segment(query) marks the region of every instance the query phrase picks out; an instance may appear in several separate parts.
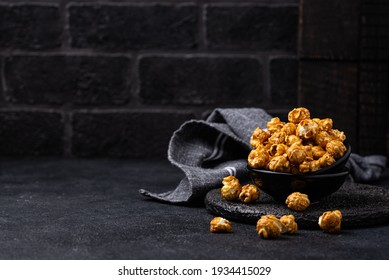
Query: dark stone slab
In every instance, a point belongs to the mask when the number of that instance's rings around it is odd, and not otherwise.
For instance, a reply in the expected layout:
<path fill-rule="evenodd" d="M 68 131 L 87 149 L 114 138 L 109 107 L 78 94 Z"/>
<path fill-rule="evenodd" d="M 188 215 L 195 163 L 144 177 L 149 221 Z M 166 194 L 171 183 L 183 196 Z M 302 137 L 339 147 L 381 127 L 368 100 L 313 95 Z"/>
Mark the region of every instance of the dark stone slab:
<path fill-rule="evenodd" d="M 336 235 L 326 234 L 319 230 L 311 230 L 301 229 L 293 236 L 284 235 L 277 240 L 264 240 L 259 238 L 254 225 L 232 221 L 233 230 L 232 234 L 213 234 L 209 232 L 209 223 L 213 216 L 202 207 L 184 207 L 153 201 L 140 195 L 138 189 L 145 188 L 157 192 L 169 191 L 179 183 L 184 174 L 164 160 L 106 160 L 27 159 L 23 160 L 0 160 L 0 259 L 86 259 L 163 260 L 168 259 L 189 260 L 194 259 L 217 260 L 330 259 L 382 259 L 387 260 L 389 256 L 389 225 L 365 228 L 346 228 Z M 389 189 L 387 177 L 382 183 Z"/>
<path fill-rule="evenodd" d="M 5 58 L 4 74 L 7 87 L 6 95 L 9 101 L 13 103 L 34 104 L 50 104 L 54 105 L 67 103 L 87 105 L 89 104 L 96 105 L 101 104 L 105 105 L 126 103 L 129 99 L 130 93 L 129 78 L 130 60 L 126 57 L 90 56 L 51 55 L 47 56 L 14 56 Z"/>
<path fill-rule="evenodd" d="M 69 28 L 71 39 L 71 46 L 77 48 L 90 48 L 110 50 L 149 49 L 192 49 L 197 43 L 197 8 L 193 5 L 165 5 L 155 4 L 153 5 L 71 5 L 69 8 Z"/>
<path fill-rule="evenodd" d="M 251 223 L 255 224 L 262 215 L 273 214 L 278 217 L 285 215 L 293 214 L 300 228 L 320 229 L 318 225 L 318 218 L 326 211 L 338 209 L 342 212 L 342 227 L 346 228 L 359 227 L 366 227 L 389 223 L 389 191 L 383 188 L 369 185 L 346 182 L 340 190 L 320 201 L 311 205 L 304 212 L 297 212 L 290 209 L 284 204 L 277 203 L 269 196 L 263 192 L 259 201 L 252 204 L 244 204 L 240 202 L 231 202 L 224 199 L 220 194 L 220 190 L 216 189 L 209 192 L 206 197 L 205 202 L 207 209 L 214 214 L 238 221 Z"/>
<path fill-rule="evenodd" d="M 142 58 L 139 64 L 140 86 L 140 95 L 144 102 L 148 104 L 193 104 L 197 105 L 206 104 L 229 105 L 245 104 L 250 105 L 257 104 L 262 100 L 263 96 L 262 65 L 258 59 L 250 57 L 217 57 L 213 56 L 207 57 L 179 57 L 175 56 L 169 57 L 148 56 Z"/>
<path fill-rule="evenodd" d="M 0 24 L 1 28 L 0 37 L 0 48 L 36 50 L 45 50 L 61 47 L 62 26 L 61 26 L 59 9 L 57 5 L 38 5 L 34 4 L 14 5 L 6 5 L 2 4 L 0 7 Z"/>

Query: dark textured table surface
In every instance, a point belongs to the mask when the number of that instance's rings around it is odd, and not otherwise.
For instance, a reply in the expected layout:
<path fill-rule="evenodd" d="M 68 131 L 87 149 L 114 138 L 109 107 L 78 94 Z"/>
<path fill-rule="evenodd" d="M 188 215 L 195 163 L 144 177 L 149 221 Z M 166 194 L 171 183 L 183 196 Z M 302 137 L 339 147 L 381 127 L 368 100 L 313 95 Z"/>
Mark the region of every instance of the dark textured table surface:
<path fill-rule="evenodd" d="M 177 206 L 156 202 L 143 197 L 138 192 L 139 187 L 159 191 L 166 191 L 174 188 L 183 175 L 166 161 L 146 160 L 81 160 L 35 159 L 33 160 L 0 160 L 0 259 L 7 259 L 389 259 L 389 225 L 356 229 L 346 229 L 336 235 L 326 234 L 318 230 L 300 230 L 295 236 L 284 236 L 276 240 L 263 240 L 259 238 L 253 225 L 233 222 L 233 234 L 209 234 L 209 222 L 213 216 L 200 206 L 193 207 Z M 385 177 L 375 184 L 389 188 L 388 171 Z"/>

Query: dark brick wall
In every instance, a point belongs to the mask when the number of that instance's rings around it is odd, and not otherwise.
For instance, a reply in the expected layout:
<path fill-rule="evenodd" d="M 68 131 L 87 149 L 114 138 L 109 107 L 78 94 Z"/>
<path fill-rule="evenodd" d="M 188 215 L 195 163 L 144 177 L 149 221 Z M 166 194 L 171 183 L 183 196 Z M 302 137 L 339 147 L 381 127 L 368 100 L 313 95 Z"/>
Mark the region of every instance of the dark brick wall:
<path fill-rule="evenodd" d="M 191 1 L 171 0 L 122 0 L 82 1 L 60 0 L 12 1 L 0 1 L 0 156 L 132 157 L 165 157 L 170 136 L 185 120 L 205 117 L 214 107 L 262 107 L 275 114 L 283 115 L 297 104 L 297 56 L 298 0 L 195 0 Z"/>

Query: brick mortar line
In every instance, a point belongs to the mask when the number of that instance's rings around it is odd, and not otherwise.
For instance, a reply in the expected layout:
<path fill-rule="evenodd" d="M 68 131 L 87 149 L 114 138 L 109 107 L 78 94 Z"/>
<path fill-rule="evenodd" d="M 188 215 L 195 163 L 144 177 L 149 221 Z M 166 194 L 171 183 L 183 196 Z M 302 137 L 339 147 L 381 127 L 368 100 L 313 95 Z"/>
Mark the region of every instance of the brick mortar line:
<path fill-rule="evenodd" d="M 129 93 L 130 101 L 128 102 L 128 106 L 138 106 L 142 105 L 142 101 L 140 95 L 140 83 L 139 62 L 139 57 L 136 53 L 132 55 L 131 61 L 130 72 L 129 70 L 130 77 L 131 78 L 126 81 L 131 83 L 131 86 L 129 87 L 130 91 Z"/>
<path fill-rule="evenodd" d="M 247 51 L 237 50 L 218 50 L 206 49 L 198 50 L 200 49 L 186 50 L 141 50 L 117 51 L 102 51 L 90 49 L 79 49 L 69 48 L 71 49 L 51 50 L 32 51 L 24 50 L 16 50 L 6 49 L 0 50 L 0 56 L 58 56 L 95 56 L 118 57 L 123 56 L 130 57 L 135 54 L 139 56 L 192 56 L 218 56 L 216 55 L 225 56 L 251 56 L 266 55 L 264 54 L 275 56 L 297 56 L 297 53 L 282 51 L 275 51 L 273 50 L 265 51 L 245 50 Z"/>
<path fill-rule="evenodd" d="M 59 9 L 60 9 L 61 16 L 60 20 L 62 25 L 62 48 L 65 50 L 69 49 L 71 46 L 71 38 L 69 30 L 69 15 L 67 7 L 67 4 L 65 0 L 61 0 Z"/>

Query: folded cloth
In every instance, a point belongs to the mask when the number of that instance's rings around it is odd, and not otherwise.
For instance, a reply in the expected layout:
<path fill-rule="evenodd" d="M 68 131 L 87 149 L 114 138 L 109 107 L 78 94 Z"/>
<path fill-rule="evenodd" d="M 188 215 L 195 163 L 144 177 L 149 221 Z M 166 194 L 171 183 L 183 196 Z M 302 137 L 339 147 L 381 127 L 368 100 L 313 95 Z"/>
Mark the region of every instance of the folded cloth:
<path fill-rule="evenodd" d="M 162 201 L 173 203 L 191 203 L 202 202 L 205 196 L 209 190 L 220 187 L 223 178 L 230 175 L 234 175 L 241 181 L 248 180 L 247 163 L 247 156 L 251 149 L 250 140 L 251 134 L 257 127 L 266 128 L 266 124 L 272 117 L 262 109 L 256 108 L 241 108 L 237 109 L 215 109 L 206 120 L 193 120 L 185 122 L 173 135 L 170 141 L 168 149 L 168 160 L 184 172 L 185 176 L 174 190 L 162 193 L 154 193 L 143 189 L 139 190 L 141 194 Z M 355 181 L 367 181 L 377 179 L 384 170 L 387 158 L 379 156 L 362 157 L 351 153 L 348 165 L 351 174 Z"/>

